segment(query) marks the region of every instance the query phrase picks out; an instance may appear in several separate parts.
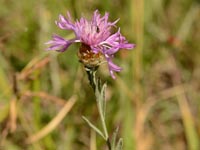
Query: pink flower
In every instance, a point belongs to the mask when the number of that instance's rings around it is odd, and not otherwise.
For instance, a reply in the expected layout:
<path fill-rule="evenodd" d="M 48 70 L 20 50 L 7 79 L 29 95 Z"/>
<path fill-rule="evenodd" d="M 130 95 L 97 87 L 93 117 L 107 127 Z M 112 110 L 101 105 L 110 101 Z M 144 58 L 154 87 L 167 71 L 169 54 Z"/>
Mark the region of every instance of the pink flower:
<path fill-rule="evenodd" d="M 56 21 L 57 26 L 62 29 L 66 30 L 70 30 L 74 31 L 75 35 L 74 39 L 67 40 L 57 35 L 53 35 L 52 40 L 46 43 L 51 45 L 50 46 L 47 50 L 55 50 L 60 52 L 64 52 L 72 43 L 76 43 L 78 42 L 82 44 L 79 51 L 79 55 L 78 55 L 80 60 L 85 66 L 89 68 L 98 66 L 102 61 L 102 56 L 107 61 L 110 73 L 113 79 L 114 77 L 115 79 L 114 72 L 120 72 L 122 68 L 116 65 L 112 62 L 112 58 L 113 58 L 115 53 L 119 51 L 121 49 L 131 49 L 135 47 L 135 45 L 133 44 L 128 43 L 125 37 L 121 35 L 120 30 L 119 28 L 116 33 L 112 34 L 111 32 L 111 28 L 117 23 L 119 19 L 113 22 L 109 22 L 108 19 L 109 15 L 107 12 L 102 18 L 100 15 L 98 11 L 99 10 L 96 10 L 93 15 L 92 19 L 88 20 L 82 17 L 81 19 L 74 22 L 72 21 L 71 16 L 69 12 L 67 14 L 67 18 L 61 15 L 59 17 L 59 21 Z"/>

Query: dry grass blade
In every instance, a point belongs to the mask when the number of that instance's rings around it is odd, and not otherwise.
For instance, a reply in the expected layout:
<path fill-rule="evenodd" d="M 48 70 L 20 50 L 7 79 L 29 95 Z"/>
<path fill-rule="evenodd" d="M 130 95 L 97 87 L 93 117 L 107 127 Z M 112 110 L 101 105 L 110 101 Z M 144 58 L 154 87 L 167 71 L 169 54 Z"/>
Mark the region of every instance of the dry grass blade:
<path fill-rule="evenodd" d="M 132 0 L 131 9 L 133 16 L 131 20 L 134 26 L 134 32 L 136 36 L 136 40 L 137 46 L 133 54 L 135 55 L 132 58 L 133 66 L 132 71 L 133 69 L 134 81 L 134 95 L 132 99 L 133 101 L 136 105 L 136 114 L 138 114 L 140 109 L 141 104 L 142 106 L 143 97 L 141 80 L 142 80 L 143 61 L 143 50 L 144 32 L 144 0 Z M 144 140 L 146 139 L 140 138 L 142 136 L 136 136 L 140 134 L 140 131 L 138 131 L 137 126 L 137 125 L 133 127 L 133 136 L 135 136 L 133 143 L 136 142 L 136 144 L 135 148 L 138 150 L 143 150 L 142 145 L 145 145 L 146 141 Z M 141 140 L 142 141 L 144 142 L 141 144 L 139 144 Z M 136 125 L 138 120 L 136 118 Z"/>
<path fill-rule="evenodd" d="M 199 150 L 200 144 L 198 138 L 198 137 L 195 126 L 195 120 L 192 114 L 191 109 L 188 102 L 188 97 L 187 97 L 185 92 L 182 94 L 178 94 L 179 92 L 180 91 L 178 90 L 174 91 L 177 93 L 177 98 L 180 110 L 182 117 L 186 137 L 188 144 L 188 148 L 191 150 Z M 178 67 L 175 57 L 172 57 L 171 60 L 175 68 L 175 71 L 176 75 L 173 80 L 174 84 L 180 84 L 182 81 L 182 75 L 180 69 Z M 185 90 L 185 87 L 183 86 L 179 89 L 183 91 L 187 91 L 187 89 Z"/>
<path fill-rule="evenodd" d="M 138 144 L 142 145 L 139 148 L 143 150 L 144 148 L 145 150 L 148 145 L 151 145 L 152 141 L 152 140 L 148 132 L 144 132 L 145 122 L 148 115 L 153 106 L 157 104 L 157 103 L 161 101 L 160 99 L 166 100 L 172 97 L 179 96 L 177 97 L 181 96 L 182 97 L 186 91 L 187 90 L 183 89 L 184 84 L 181 84 L 160 92 L 156 95 L 158 96 L 153 96 L 149 97 L 146 101 L 140 108 L 138 111 L 136 119 L 135 129 L 138 131 L 135 131 L 137 139 L 138 138 L 143 138 L 144 140 L 144 141 L 140 141 L 142 142 Z M 145 140 L 145 143 L 144 142 Z"/>
<path fill-rule="evenodd" d="M 96 132 L 95 131 L 91 129 L 91 133 L 90 142 L 90 150 L 97 150 L 96 147 Z"/>
<path fill-rule="evenodd" d="M 137 45 L 134 51 L 132 59 L 134 65 L 133 66 L 132 71 L 133 69 L 134 81 L 134 91 L 135 95 L 133 99 L 133 101 L 135 101 L 137 105 L 140 105 L 142 102 L 142 96 L 143 98 L 141 79 L 142 81 L 143 59 L 143 50 L 144 32 L 144 0 L 132 0 L 132 12 L 134 19 L 134 21 L 132 17 L 132 21 L 134 26 L 134 32 L 136 36 L 136 41 Z"/>
<path fill-rule="evenodd" d="M 54 117 L 51 122 L 50 122 L 44 127 L 39 131 L 38 132 L 34 134 L 29 137 L 28 138 L 26 141 L 27 144 L 30 144 L 35 142 L 43 138 L 44 137 L 57 127 L 57 126 L 64 118 L 71 109 L 75 103 L 77 99 L 77 97 L 76 96 L 72 96 L 66 103 L 57 115 L 57 116 Z"/>
<path fill-rule="evenodd" d="M 34 59 L 30 62 L 18 76 L 18 80 L 23 80 L 27 78 L 31 73 L 38 69 L 40 69 L 47 65 L 50 61 L 50 57 L 48 56 L 44 56 L 46 57 L 41 59 L 43 60 L 37 60 L 37 61 Z"/>
<path fill-rule="evenodd" d="M 16 99 L 12 99 L 10 105 L 10 132 L 14 132 L 15 131 L 17 127 L 16 123 L 17 117 L 17 108 L 16 104 L 17 100 Z"/>
<path fill-rule="evenodd" d="M 177 37 L 180 41 L 185 41 L 185 40 L 188 36 L 188 35 L 191 31 L 192 26 L 193 28 L 193 24 L 199 13 L 199 10 L 200 6 L 195 3 L 193 3 L 190 7 L 190 8 L 186 14 L 185 18 L 184 18 L 182 23 L 180 29 L 178 30 Z"/>
<path fill-rule="evenodd" d="M 60 106 L 64 106 L 66 102 L 66 100 L 59 98 L 55 96 L 49 95 L 48 93 L 44 92 L 39 92 L 25 91 L 27 92 L 23 93 L 23 96 L 34 97 L 39 97 L 39 98 L 48 100 Z"/>
<path fill-rule="evenodd" d="M 180 93 L 179 95 L 177 94 L 177 97 L 181 113 L 183 120 L 184 125 L 187 138 L 189 147 L 190 150 L 198 150 L 200 145 L 199 144 L 197 137 L 198 137 L 196 133 L 195 127 L 194 118 L 192 115 L 189 105 L 186 98 L 185 94 L 183 92 L 182 96 Z M 176 92 L 178 93 L 179 91 Z"/>

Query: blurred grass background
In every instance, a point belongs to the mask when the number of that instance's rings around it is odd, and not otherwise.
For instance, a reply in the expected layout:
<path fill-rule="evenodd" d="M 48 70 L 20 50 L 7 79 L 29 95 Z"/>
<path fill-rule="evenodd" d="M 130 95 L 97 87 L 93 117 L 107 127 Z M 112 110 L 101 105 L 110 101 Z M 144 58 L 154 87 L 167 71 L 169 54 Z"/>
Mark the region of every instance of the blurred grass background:
<path fill-rule="evenodd" d="M 54 23 L 60 13 L 64 14 L 69 11 L 74 19 L 83 16 L 90 18 L 94 10 L 98 9 L 102 15 L 107 11 L 110 15 L 110 21 L 121 18 L 117 25 L 130 42 L 136 43 L 137 47 L 132 51 L 121 51 L 114 60 L 125 69 L 118 74 L 116 80 L 111 79 L 108 73 L 106 65 L 101 66 L 99 73 L 104 81 L 108 81 L 107 95 L 107 123 L 111 137 L 115 128 L 119 127 L 119 136 L 124 138 L 124 150 L 200 150 L 200 144 L 200 66 L 200 4 L 198 0 L 121 0 L 100 1 L 88 0 L 83 1 L 65 0 L 43 0 L 37 1 L 31 0 L 27 1 L 1 0 L 0 5 L 0 150 L 7 150 L 93 150 L 106 149 L 106 145 L 101 138 L 94 133 L 81 118 L 82 115 L 86 116 L 93 122 L 98 125 L 99 119 L 93 92 L 88 83 L 86 74 L 76 55 L 79 45 L 72 45 L 66 53 L 46 52 L 44 42 L 51 40 L 51 35 L 55 33 L 69 38 L 73 37 L 72 32 L 60 30 Z"/>

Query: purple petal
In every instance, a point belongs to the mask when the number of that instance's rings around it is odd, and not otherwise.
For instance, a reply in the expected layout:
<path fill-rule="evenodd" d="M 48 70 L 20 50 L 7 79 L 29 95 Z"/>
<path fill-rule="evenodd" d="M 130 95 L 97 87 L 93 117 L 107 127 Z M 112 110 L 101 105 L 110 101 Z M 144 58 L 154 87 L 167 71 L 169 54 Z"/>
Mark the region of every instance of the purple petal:
<path fill-rule="evenodd" d="M 136 45 L 135 44 L 125 43 L 121 43 L 120 46 L 120 48 L 125 49 L 131 49 L 135 48 Z"/>
<path fill-rule="evenodd" d="M 71 20 L 71 16 L 69 12 L 67 12 L 68 19 L 63 16 L 64 15 L 59 15 L 59 21 L 56 21 L 56 25 L 62 29 L 71 30 L 75 30 L 75 26 L 72 22 Z"/>
<path fill-rule="evenodd" d="M 108 55 L 112 55 L 117 52 L 119 51 L 119 47 L 112 47 L 109 49 L 104 50 L 103 54 L 104 53 Z"/>
<path fill-rule="evenodd" d="M 119 72 L 123 69 L 122 68 L 113 63 L 111 59 L 111 56 L 106 55 L 106 57 L 108 64 L 110 74 L 113 79 L 115 79 L 114 70 L 115 72 Z"/>
<path fill-rule="evenodd" d="M 115 32 L 117 33 L 113 34 L 106 39 L 106 41 L 109 45 L 113 46 L 117 44 L 119 44 L 119 40 L 120 32 Z"/>
<path fill-rule="evenodd" d="M 46 49 L 49 50 L 55 50 L 60 52 L 64 52 L 66 49 L 67 51 L 67 49 L 71 44 L 75 42 L 75 39 L 70 40 L 66 40 L 63 38 L 57 35 L 53 35 L 52 38 L 52 40 L 47 42 L 46 44 L 51 44 L 49 48 Z"/>
<path fill-rule="evenodd" d="M 110 70 L 112 70 L 116 72 L 119 72 L 123 69 L 115 64 L 110 60 L 108 63 Z"/>
<path fill-rule="evenodd" d="M 109 55 L 111 55 L 115 53 L 120 49 L 131 49 L 135 47 L 135 45 L 133 44 L 128 43 L 125 37 L 121 35 L 120 30 L 119 28 L 118 32 L 117 32 L 113 34 L 109 37 L 103 42 L 102 42 L 105 48 L 106 47 L 111 47 L 106 49 L 108 50 L 105 52 Z"/>

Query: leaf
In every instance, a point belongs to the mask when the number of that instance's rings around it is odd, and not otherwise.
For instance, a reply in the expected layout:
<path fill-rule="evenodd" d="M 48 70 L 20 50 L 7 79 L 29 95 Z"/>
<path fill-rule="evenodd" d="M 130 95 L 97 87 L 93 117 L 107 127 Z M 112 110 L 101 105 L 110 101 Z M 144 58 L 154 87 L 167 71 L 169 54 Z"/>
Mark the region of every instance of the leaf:
<path fill-rule="evenodd" d="M 116 150 L 123 150 L 123 140 L 124 139 L 120 138 L 117 144 Z"/>
<path fill-rule="evenodd" d="M 106 109 L 106 103 L 105 94 L 105 90 L 107 86 L 107 85 L 105 82 L 102 87 L 100 95 L 101 97 L 101 105 L 103 112 L 104 119 L 105 119 Z"/>
<path fill-rule="evenodd" d="M 117 128 L 113 134 L 112 140 L 111 143 L 111 149 L 114 150 L 115 150 L 116 140 L 119 128 Z"/>
<path fill-rule="evenodd" d="M 106 139 L 103 133 L 94 125 L 89 121 L 86 117 L 82 116 L 83 120 L 85 120 L 88 125 L 101 136 L 106 140 Z"/>

